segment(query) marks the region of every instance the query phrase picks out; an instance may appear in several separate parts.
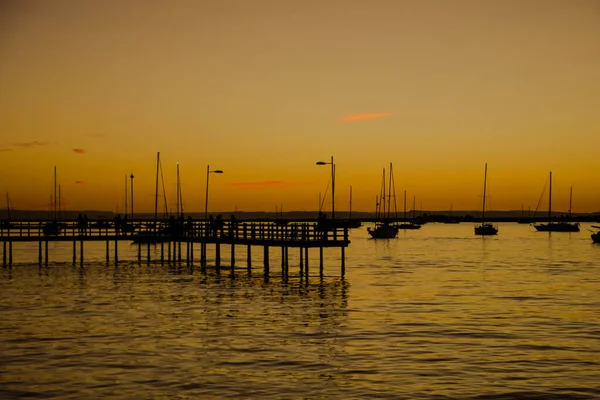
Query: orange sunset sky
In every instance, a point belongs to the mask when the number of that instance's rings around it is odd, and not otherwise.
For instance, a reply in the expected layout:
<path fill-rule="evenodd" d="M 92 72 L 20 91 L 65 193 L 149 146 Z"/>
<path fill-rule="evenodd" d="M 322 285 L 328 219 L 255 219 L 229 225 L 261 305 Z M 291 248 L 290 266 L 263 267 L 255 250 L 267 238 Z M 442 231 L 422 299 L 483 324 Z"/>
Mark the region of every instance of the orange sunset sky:
<path fill-rule="evenodd" d="M 417 207 L 430 210 L 475 209 L 481 206 L 484 164 L 488 162 L 488 205 L 495 210 L 535 209 L 551 170 L 553 174 L 553 210 L 568 210 L 569 187 L 573 186 L 573 212 L 591 212 L 600 210 L 598 152 L 600 148 L 600 3 L 596 0 L 475 0 L 471 1 L 333 0 L 222 0 L 208 1 L 102 0 L 10 0 L 0 3 L 0 191 L 9 193 L 13 208 L 47 209 L 53 182 L 53 166 L 57 167 L 63 202 L 69 209 L 123 210 L 126 174 L 135 173 L 135 211 L 153 211 L 156 153 L 160 151 L 168 202 L 175 207 L 176 163 L 180 165 L 183 203 L 186 211 L 203 211 L 207 164 L 226 173 L 210 176 L 210 211 L 306 210 L 316 210 L 328 183 L 330 169 L 314 162 L 336 160 L 336 209 L 347 210 L 350 185 L 353 189 L 353 211 L 374 211 L 383 168 L 393 162 L 397 196 L 416 196 Z"/>

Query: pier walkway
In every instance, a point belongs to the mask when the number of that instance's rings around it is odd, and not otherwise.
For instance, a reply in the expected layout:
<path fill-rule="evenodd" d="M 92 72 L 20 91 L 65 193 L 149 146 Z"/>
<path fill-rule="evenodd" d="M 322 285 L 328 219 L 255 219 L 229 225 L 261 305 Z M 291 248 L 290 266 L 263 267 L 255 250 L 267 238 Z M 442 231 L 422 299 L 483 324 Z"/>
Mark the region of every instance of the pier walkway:
<path fill-rule="evenodd" d="M 288 269 L 288 252 L 291 247 L 299 249 L 301 273 L 303 268 L 308 273 L 308 254 L 310 248 L 319 248 L 320 272 L 323 273 L 323 248 L 341 248 L 341 274 L 345 274 L 345 248 L 350 244 L 348 227 L 336 227 L 325 230 L 319 229 L 316 223 L 303 222 L 299 223 L 292 222 L 283 225 L 267 222 L 250 222 L 223 220 L 207 221 L 177 220 L 173 219 L 160 221 L 138 219 L 119 224 L 112 221 L 13 221 L 9 222 L 3 221 L 0 225 L 0 240 L 3 246 L 3 266 L 12 266 L 13 243 L 38 243 L 38 262 L 48 264 L 49 257 L 48 243 L 53 242 L 73 242 L 73 263 L 84 262 L 84 242 L 106 242 L 106 261 L 109 262 L 111 252 L 116 263 L 119 258 L 119 242 L 128 242 L 138 246 L 138 259 L 142 259 L 142 247 L 147 247 L 147 257 L 150 261 L 150 245 L 160 246 L 160 261 L 183 261 L 190 265 L 194 263 L 194 248 L 199 245 L 200 255 L 199 261 L 201 266 L 207 266 L 206 248 L 210 245 L 215 247 L 215 267 L 221 267 L 221 245 L 228 245 L 231 249 L 231 268 L 235 268 L 235 245 L 247 246 L 247 266 L 249 270 L 252 265 L 252 246 L 263 247 L 263 262 L 266 274 L 269 268 L 269 249 L 274 248 L 281 248 L 282 269 Z M 79 243 L 79 260 L 77 256 L 77 243 Z M 186 248 L 182 256 L 182 246 Z"/>

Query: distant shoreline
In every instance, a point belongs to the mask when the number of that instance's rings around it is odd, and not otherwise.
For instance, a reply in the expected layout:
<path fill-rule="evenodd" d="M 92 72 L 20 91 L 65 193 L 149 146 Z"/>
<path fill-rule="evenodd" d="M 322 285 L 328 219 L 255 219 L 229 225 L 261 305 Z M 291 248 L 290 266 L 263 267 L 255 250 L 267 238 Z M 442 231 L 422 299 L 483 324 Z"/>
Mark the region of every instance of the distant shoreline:
<path fill-rule="evenodd" d="M 318 211 L 290 211 L 281 213 L 271 212 L 251 212 L 237 211 L 221 212 L 215 211 L 208 214 L 215 216 L 222 215 L 224 219 L 230 219 L 233 214 L 237 220 L 265 222 L 279 220 L 301 222 L 317 221 Z M 477 222 L 481 220 L 481 211 L 472 211 L 416 211 L 414 221 L 423 223 L 434 222 Z M 547 211 L 538 211 L 534 216 L 528 217 L 519 210 L 511 211 L 486 211 L 485 220 L 491 222 L 520 222 L 525 223 L 544 222 L 548 220 Z M 76 211 L 61 211 L 58 218 L 62 220 L 74 220 L 80 214 L 86 215 L 91 220 L 102 220 L 113 219 L 117 214 L 117 212 L 97 210 L 78 210 Z M 52 214 L 47 211 L 25 210 L 10 210 L 10 221 L 41 221 L 51 219 Z M 570 217 L 564 212 L 552 212 L 552 220 L 568 219 L 573 222 L 600 222 L 600 212 L 590 213 L 572 213 Z M 364 222 L 371 222 L 377 219 L 374 212 L 352 212 L 352 219 Z M 141 220 L 154 220 L 154 213 L 134 213 L 134 219 Z M 190 216 L 195 220 L 204 219 L 204 212 L 183 213 L 186 218 Z M 335 219 L 349 219 L 349 213 L 345 210 L 336 211 Z M 0 209 L 0 220 L 5 221 L 9 219 L 7 209 Z M 168 214 L 158 213 L 158 219 L 168 218 L 176 213 Z M 394 220 L 403 221 L 404 212 L 398 212 Z M 406 220 L 412 221 L 413 211 L 407 211 Z M 328 219 L 331 216 L 326 211 Z M 122 217 L 126 213 L 119 213 Z"/>

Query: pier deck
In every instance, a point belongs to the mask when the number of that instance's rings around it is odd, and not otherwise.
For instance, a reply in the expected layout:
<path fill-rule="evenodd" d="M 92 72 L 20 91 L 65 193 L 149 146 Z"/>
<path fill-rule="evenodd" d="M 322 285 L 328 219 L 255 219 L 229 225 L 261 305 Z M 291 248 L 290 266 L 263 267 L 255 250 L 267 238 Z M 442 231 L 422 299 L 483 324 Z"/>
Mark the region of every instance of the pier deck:
<path fill-rule="evenodd" d="M 348 227 L 340 227 L 321 230 L 316 223 L 297 223 L 293 222 L 283 225 L 271 223 L 232 221 L 185 221 L 172 219 L 167 221 L 135 220 L 120 226 L 111 221 L 90 221 L 86 223 L 71 220 L 65 221 L 14 221 L 0 223 L 0 239 L 3 243 L 3 266 L 12 265 L 13 243 L 39 243 L 39 263 L 48 263 L 48 242 L 73 242 L 73 264 L 77 261 L 76 243 L 80 243 L 79 260 L 83 264 L 84 254 L 84 242 L 106 242 L 106 258 L 109 262 L 109 246 L 113 242 L 114 250 L 114 261 L 118 262 L 118 242 L 129 242 L 138 245 L 138 256 L 141 260 L 141 246 L 160 245 L 162 261 L 165 243 L 168 247 L 168 259 L 171 259 L 171 244 L 173 248 L 173 259 L 193 264 L 194 244 L 200 244 L 200 264 L 206 266 L 206 245 L 214 245 L 217 254 L 216 267 L 220 266 L 220 245 L 229 245 L 231 249 L 231 266 L 235 264 L 234 249 L 236 245 L 248 246 L 247 265 L 252 265 L 251 246 L 261 246 L 264 250 L 264 267 L 268 271 L 269 248 L 276 247 L 282 249 L 282 267 L 287 267 L 288 248 L 300 248 L 300 261 L 308 269 L 308 248 L 320 248 L 320 264 L 322 273 L 324 248 L 341 248 L 342 276 L 345 271 L 345 248 L 350 244 Z M 183 243 L 186 247 L 186 254 L 183 258 L 180 250 Z M 45 257 L 42 259 L 42 249 L 45 245 Z"/>

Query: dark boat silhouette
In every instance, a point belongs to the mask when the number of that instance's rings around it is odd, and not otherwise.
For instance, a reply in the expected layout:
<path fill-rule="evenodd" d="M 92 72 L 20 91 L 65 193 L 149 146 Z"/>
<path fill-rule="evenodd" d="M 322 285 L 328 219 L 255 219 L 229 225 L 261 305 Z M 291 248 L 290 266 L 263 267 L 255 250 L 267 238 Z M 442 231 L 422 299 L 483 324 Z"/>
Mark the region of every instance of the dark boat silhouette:
<path fill-rule="evenodd" d="M 487 173 L 487 163 L 485 164 L 484 181 L 483 197 L 482 214 L 482 218 L 480 226 L 475 226 L 474 231 L 475 235 L 496 235 L 498 232 L 498 228 L 492 224 L 485 222 L 485 209 L 486 195 Z"/>
<path fill-rule="evenodd" d="M 552 173 L 550 170 L 549 181 L 549 199 L 548 220 L 548 224 L 538 224 L 534 226 L 537 231 L 548 232 L 579 232 L 580 230 L 579 223 L 573 223 L 565 220 L 561 221 L 552 221 L 551 207 L 552 205 Z M 571 213 L 572 195 L 572 189 L 571 187 L 570 195 L 569 218 Z"/>

